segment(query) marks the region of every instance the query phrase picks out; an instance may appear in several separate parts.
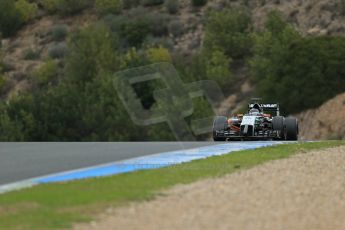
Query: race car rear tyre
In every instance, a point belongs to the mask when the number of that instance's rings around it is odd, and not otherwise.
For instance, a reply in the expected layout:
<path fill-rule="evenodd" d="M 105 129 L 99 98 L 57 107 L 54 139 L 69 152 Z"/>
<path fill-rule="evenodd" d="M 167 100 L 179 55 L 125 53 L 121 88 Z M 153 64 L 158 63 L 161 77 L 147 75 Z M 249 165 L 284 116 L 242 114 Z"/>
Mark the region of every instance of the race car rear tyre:
<path fill-rule="evenodd" d="M 298 122 L 296 118 L 290 117 L 285 119 L 286 131 L 286 140 L 293 141 L 298 140 L 298 136 L 299 132 Z"/>
<path fill-rule="evenodd" d="M 214 141 L 224 141 L 227 139 L 224 137 L 219 137 L 216 135 L 216 131 L 224 131 L 224 130 L 227 126 L 227 117 L 223 116 L 218 116 L 214 119 L 213 128 L 213 137 Z"/>
<path fill-rule="evenodd" d="M 284 139 L 285 141 L 285 127 L 284 120 L 285 120 L 283 116 L 276 116 L 275 118 L 274 116 L 272 122 L 273 130 L 278 131 L 280 139 Z"/>

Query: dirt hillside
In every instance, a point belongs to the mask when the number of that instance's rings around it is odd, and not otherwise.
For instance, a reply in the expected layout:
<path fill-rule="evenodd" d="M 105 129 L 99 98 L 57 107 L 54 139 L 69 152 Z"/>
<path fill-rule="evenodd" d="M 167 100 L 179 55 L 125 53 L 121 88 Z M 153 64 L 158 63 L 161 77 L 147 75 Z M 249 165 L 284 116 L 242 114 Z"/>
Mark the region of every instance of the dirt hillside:
<path fill-rule="evenodd" d="M 342 0 L 294 0 L 290 1 L 270 0 L 258 0 L 252 1 L 234 0 L 230 1 L 226 0 L 209 0 L 206 6 L 199 8 L 192 7 L 189 0 L 180 0 L 180 7 L 179 12 L 175 15 L 169 15 L 174 24 L 179 26 L 181 32 L 177 35 L 170 34 L 174 44 L 173 50 L 183 55 L 188 55 L 199 49 L 202 44 L 204 29 L 204 16 L 209 8 L 218 9 L 231 6 L 243 6 L 248 8 L 253 18 L 253 23 L 255 28 L 260 29 L 263 25 L 265 21 L 267 13 L 273 10 L 277 10 L 281 12 L 289 22 L 291 22 L 302 34 L 315 36 L 320 35 L 345 35 L 345 2 Z M 32 71 L 42 64 L 48 57 L 48 50 L 54 46 L 54 42 L 51 37 L 51 32 L 55 25 L 62 25 L 67 26 L 69 32 L 73 32 L 74 28 L 81 27 L 98 20 L 94 9 L 89 9 L 81 13 L 70 17 L 60 17 L 56 15 L 45 14 L 22 28 L 14 37 L 1 40 L 5 70 L 5 76 L 9 83 L 4 98 L 8 98 L 16 94 L 21 91 L 30 91 L 31 89 L 29 78 Z M 148 12 L 153 13 L 166 13 L 164 5 L 156 7 L 147 7 Z M 249 75 L 248 71 L 235 71 L 237 75 L 241 75 L 242 83 L 246 86 Z M 29 60 L 25 57 L 27 52 L 31 50 L 39 53 L 40 57 L 35 60 Z M 243 99 L 238 97 L 245 97 L 240 90 L 231 97 L 237 97 L 236 103 L 238 104 Z"/>
<path fill-rule="evenodd" d="M 309 110 L 302 113 L 297 116 L 299 120 L 300 128 L 300 138 L 306 140 L 336 139 L 345 139 L 345 92 L 332 99 L 327 102 L 318 108 Z"/>
<path fill-rule="evenodd" d="M 112 210 L 100 217 L 98 221 L 91 224 L 77 226 L 75 229 L 157 229 L 237 229 L 245 230 L 260 229 L 270 230 L 277 229 L 283 230 L 288 229 L 300 230 L 311 229 L 316 230 L 345 229 L 345 180 L 344 176 L 345 170 L 345 147 L 338 147 L 332 149 L 297 155 L 287 159 L 272 162 L 247 170 L 242 171 L 222 178 L 205 180 L 188 185 L 177 186 L 156 200 L 132 205 L 128 207 Z"/>
<path fill-rule="evenodd" d="M 345 2 L 341 0 L 293 0 L 289 1 L 275 0 L 262 0 L 260 1 L 248 1 L 251 3 L 248 3 L 251 7 L 255 25 L 259 27 L 263 25 L 265 18 L 264 16 L 269 12 L 273 10 L 277 10 L 281 12 L 303 35 L 345 35 Z"/>
<path fill-rule="evenodd" d="M 169 28 L 174 28 L 175 33 L 170 32 L 160 39 L 172 41 L 171 53 L 179 54 L 183 57 L 196 53 L 203 44 L 205 17 L 209 9 L 222 9 L 226 7 L 237 6 L 245 7 L 251 13 L 254 29 L 259 30 L 263 27 L 267 14 L 273 10 L 280 11 L 288 22 L 292 23 L 304 36 L 334 35 L 345 36 L 345 0 L 293 0 L 289 1 L 273 0 L 253 0 L 249 1 L 237 0 L 209 0 L 205 6 L 196 8 L 191 6 L 190 0 L 180 0 L 179 11 L 173 15 L 168 15 L 164 4 L 152 7 L 144 7 L 148 14 L 160 13 L 169 17 Z M 50 51 L 60 47 L 66 47 L 68 43 L 68 36 L 77 28 L 83 27 L 95 22 L 100 19 L 92 7 L 72 16 L 66 16 L 52 15 L 46 12 L 26 25 L 13 37 L 1 40 L 1 56 L 3 64 L 4 76 L 7 85 L 0 99 L 7 100 L 21 93 L 35 90 L 32 81 L 32 72 L 43 64 L 50 56 Z M 228 95 L 227 99 L 220 104 L 219 113 L 228 115 L 241 109 L 253 95 L 255 91 L 255 86 L 250 80 L 250 69 L 242 62 L 236 66 L 232 66 L 231 70 L 237 80 L 232 94 Z M 340 137 L 344 138 L 345 130 L 339 130 L 344 126 L 339 125 L 332 127 L 326 128 L 325 124 L 327 113 L 317 114 L 311 110 L 299 116 L 301 121 L 302 138 L 313 139 L 323 139 Z M 67 31 L 67 37 L 60 41 L 53 41 L 53 30 L 58 26 L 65 26 Z M 58 59 L 59 67 L 63 70 L 66 59 Z M 341 112 L 329 114 L 336 119 L 342 116 Z M 126 14 L 130 10 L 124 10 L 121 14 Z M 322 127 L 322 133 L 317 131 Z"/>

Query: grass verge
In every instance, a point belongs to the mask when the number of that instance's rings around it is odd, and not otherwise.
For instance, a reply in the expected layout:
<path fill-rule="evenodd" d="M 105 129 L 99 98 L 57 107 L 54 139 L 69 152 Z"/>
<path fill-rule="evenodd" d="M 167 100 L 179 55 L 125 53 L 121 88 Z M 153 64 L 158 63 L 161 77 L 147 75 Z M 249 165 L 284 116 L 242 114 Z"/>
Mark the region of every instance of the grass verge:
<path fill-rule="evenodd" d="M 253 150 L 238 151 L 227 155 L 213 157 L 203 160 L 198 160 L 183 164 L 165 168 L 135 172 L 107 177 L 63 183 L 41 185 L 31 188 L 0 195 L 0 229 L 53 229 L 70 228 L 74 223 L 92 220 L 92 216 L 110 206 L 116 206 L 123 205 L 129 202 L 151 199 L 161 191 L 174 185 L 184 183 L 190 183 L 203 178 L 217 177 L 250 167 L 272 160 L 286 158 L 294 154 L 315 149 L 319 149 L 345 145 L 344 141 L 328 141 L 324 142 L 289 144 L 270 147 Z"/>

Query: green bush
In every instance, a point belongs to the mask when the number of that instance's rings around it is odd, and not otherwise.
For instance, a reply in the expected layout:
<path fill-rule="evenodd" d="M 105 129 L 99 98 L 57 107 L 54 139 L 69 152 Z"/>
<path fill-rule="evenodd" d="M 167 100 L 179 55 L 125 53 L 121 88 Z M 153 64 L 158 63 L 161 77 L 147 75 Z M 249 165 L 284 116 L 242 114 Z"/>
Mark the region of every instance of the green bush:
<path fill-rule="evenodd" d="M 121 61 L 122 63 L 122 68 L 130 68 L 142 66 L 148 64 L 147 58 L 145 53 L 141 51 L 138 51 L 136 48 L 132 47 L 124 54 Z"/>
<path fill-rule="evenodd" d="M 249 15 L 243 10 L 239 9 L 233 9 L 229 10 L 225 10 L 217 12 L 211 12 L 207 19 L 206 26 L 204 46 L 205 49 L 210 51 L 210 52 L 216 49 L 222 50 L 229 57 L 233 59 L 242 59 L 246 57 L 251 54 L 252 43 L 252 39 L 250 35 L 251 19 Z"/>
<path fill-rule="evenodd" d="M 124 44 L 121 46 L 138 47 L 142 46 L 143 42 L 147 40 L 150 36 L 157 37 L 162 37 L 168 34 L 168 26 L 170 19 L 169 15 L 160 13 L 150 13 L 145 7 L 141 7 L 130 9 L 125 15 L 108 15 L 104 17 L 105 23 L 109 26 L 112 31 L 120 36 L 121 43 Z"/>
<path fill-rule="evenodd" d="M 86 29 L 80 30 L 74 33 L 71 37 L 69 45 L 70 50 L 67 61 L 67 73 L 73 80 L 79 84 L 85 84 L 95 78 L 96 78 L 99 73 L 103 72 L 114 71 L 119 68 L 119 58 L 117 52 L 118 40 L 115 34 L 112 34 L 106 26 L 102 24 L 97 24 Z"/>
<path fill-rule="evenodd" d="M 184 24 L 179 20 L 175 20 L 171 22 L 170 23 L 168 27 L 169 29 L 169 33 L 176 37 L 181 36 L 185 31 Z"/>
<path fill-rule="evenodd" d="M 187 59 L 181 54 L 177 55 L 179 56 L 174 57 L 174 64 L 178 70 L 182 77 L 185 82 L 193 82 L 201 80 L 205 80 L 208 79 L 206 72 L 205 59 L 204 54 L 203 56 L 202 52 L 197 52 L 190 57 L 192 58 Z"/>
<path fill-rule="evenodd" d="M 264 56 L 267 66 L 265 71 L 254 65 L 257 69 L 252 70 L 257 74 L 256 78 L 258 81 L 258 89 L 264 99 L 278 101 L 282 104 L 283 111 L 290 113 L 295 113 L 310 108 L 316 107 L 320 105 L 324 102 L 340 93 L 345 91 L 345 71 L 343 67 L 345 66 L 345 38 L 319 37 L 321 38 L 305 38 L 289 44 L 286 50 L 282 49 L 280 54 L 270 56 Z"/>
<path fill-rule="evenodd" d="M 147 36 L 145 40 L 142 45 L 144 47 L 157 47 L 161 46 L 168 49 L 168 50 L 172 50 L 174 47 L 174 41 L 169 37 L 159 37 Z"/>
<path fill-rule="evenodd" d="M 59 43 L 51 45 L 48 50 L 49 56 L 54 59 L 59 59 L 63 58 L 67 55 L 68 51 L 68 47 L 66 43 L 62 42 L 63 43 Z"/>
<path fill-rule="evenodd" d="M 270 32 L 273 36 L 279 39 L 283 33 L 287 28 L 291 28 L 292 31 L 294 29 L 283 19 L 283 15 L 278 11 L 272 11 L 267 15 L 267 19 L 265 23 L 265 27 L 266 31 Z"/>
<path fill-rule="evenodd" d="M 23 23 L 24 22 L 27 22 L 35 18 L 36 18 L 38 11 L 38 7 L 36 3 L 30 3 L 26 0 L 17 0 L 15 4 L 16 9 L 18 10 L 22 18 Z"/>
<path fill-rule="evenodd" d="M 0 13 L 0 33 L 1 33 L 3 37 L 7 37 L 11 36 L 23 25 L 23 21 L 22 17 L 20 13 L 16 8 L 15 6 L 15 2 L 12 0 L 0 0 L 0 4 L 1 8 Z"/>
<path fill-rule="evenodd" d="M 150 127 L 138 127 L 133 124 L 114 87 L 114 73 L 120 70 L 148 63 L 145 48 L 138 51 L 125 52 L 119 48 L 117 33 L 113 33 L 107 26 L 97 23 L 97 24 L 78 30 L 71 34 L 68 45 L 69 51 L 65 68 L 61 69 L 56 67 L 56 63 L 52 59 L 33 72 L 32 78 L 40 87 L 32 94 L 24 95 L 11 99 L 9 103 L 0 103 L 0 140 L 27 141 L 128 141 L 151 140 L 153 136 L 167 140 L 173 140 L 170 129 L 157 129 Z M 150 84 L 138 86 L 145 97 L 143 103 L 148 106 L 152 106 L 152 92 L 157 89 Z M 157 48 L 159 52 L 152 52 L 151 61 L 162 60 L 161 57 L 166 57 L 167 52 Z M 60 70 L 63 77 L 55 77 L 60 75 Z M 48 84 L 52 82 L 57 84 Z M 140 132 L 135 132 L 140 129 Z"/>
<path fill-rule="evenodd" d="M 3 75 L 0 74 L 0 95 L 3 94 L 7 85 L 7 82 Z"/>
<path fill-rule="evenodd" d="M 40 4 L 42 5 L 44 9 L 50 13 L 54 13 L 57 12 L 60 0 L 40 0 Z"/>
<path fill-rule="evenodd" d="M 150 23 L 144 15 L 147 13 L 147 10 L 141 7 L 139 8 L 132 9 L 125 15 L 107 15 L 104 19 L 105 22 L 113 32 L 119 35 L 122 45 L 126 47 L 140 47 L 145 39 L 151 32 L 151 28 Z"/>
<path fill-rule="evenodd" d="M 228 57 L 222 52 L 218 50 L 214 50 L 214 51 L 210 53 L 200 52 L 194 54 L 190 60 L 183 58 L 175 58 L 174 63 L 179 71 L 183 77 L 183 80 L 187 82 L 192 82 L 202 80 L 212 80 L 217 82 L 221 87 L 224 93 L 229 94 L 231 89 L 234 78 L 230 67 L 232 60 Z"/>
<path fill-rule="evenodd" d="M 93 1 L 87 0 L 59 0 L 58 10 L 63 14 L 68 15 L 70 15 L 78 13 L 88 7 L 91 6 L 92 2 Z"/>
<path fill-rule="evenodd" d="M 24 59 L 27 60 L 36 60 L 40 58 L 40 52 L 38 50 L 28 49 L 24 51 Z"/>
<path fill-rule="evenodd" d="M 168 34 L 168 26 L 170 19 L 169 15 L 160 13 L 152 13 L 148 15 L 143 16 L 143 20 L 147 21 L 150 27 L 150 31 L 153 36 L 155 36 L 160 37 Z"/>
<path fill-rule="evenodd" d="M 179 0 L 166 0 L 165 2 L 165 6 L 167 10 L 170 14 L 176 14 L 178 12 L 179 8 Z"/>
<path fill-rule="evenodd" d="M 144 20 L 138 19 L 134 19 L 136 20 L 128 21 L 128 22 L 121 25 L 120 33 L 121 37 L 125 39 L 129 46 L 133 47 L 137 47 L 141 46 L 141 45 L 145 39 L 150 33 L 150 26 L 148 22 Z"/>
<path fill-rule="evenodd" d="M 65 70 L 59 68 L 57 74 L 52 66 L 59 62 L 50 61 L 44 64 L 33 73 L 32 79 L 39 87 L 32 96 L 32 100 L 22 99 L 9 103 L 5 112 L 0 115 L 4 115 L 11 111 L 5 122 L 0 121 L 0 130 L 7 129 L 6 133 L 1 133 L 0 139 L 9 138 L 13 140 L 48 140 L 53 141 L 62 140 L 92 140 L 96 141 L 125 140 L 150 140 L 156 133 L 157 139 L 171 140 L 170 129 L 158 130 L 152 128 L 135 127 L 126 112 L 121 103 L 117 98 L 117 94 L 113 87 L 113 81 L 112 74 L 122 68 L 127 68 L 133 66 L 139 66 L 150 62 L 169 61 L 171 58 L 168 51 L 162 47 L 146 49 L 141 49 L 136 53 L 132 52 L 126 63 L 122 63 L 122 50 L 118 52 L 117 33 L 113 33 L 105 26 L 97 24 L 91 27 L 79 30 L 69 36 L 69 54 L 65 62 Z M 146 22 L 155 18 L 142 16 L 133 19 L 136 23 L 141 19 Z M 146 24 L 150 35 L 154 26 Z M 147 92 L 149 87 L 144 86 L 140 87 L 142 92 Z M 121 132 L 118 127 L 130 131 L 127 133 Z M 138 128 L 142 130 L 139 135 L 135 132 Z M 127 24 L 132 20 L 126 20 L 121 22 Z M 151 105 L 152 100 L 144 103 Z M 26 111 L 22 116 L 21 111 Z M 62 76 L 57 79 L 56 75 Z M 18 127 L 19 131 L 13 128 Z M 61 75 L 59 71 L 64 71 Z"/>
<path fill-rule="evenodd" d="M 268 18 L 265 32 L 256 36 L 255 41 L 254 57 L 250 61 L 251 70 L 259 93 L 265 101 L 278 101 L 282 106 L 283 112 L 294 113 L 321 105 L 325 101 L 344 91 L 345 91 L 345 71 L 343 67 L 345 64 L 345 39 L 341 37 L 327 37 L 303 38 L 289 25 L 281 19 L 277 13 L 271 13 Z"/>
<path fill-rule="evenodd" d="M 144 6 L 150 6 L 159 5 L 164 3 L 164 0 L 141 0 L 141 4 Z"/>
<path fill-rule="evenodd" d="M 206 70 L 207 78 L 211 80 L 215 80 L 216 81 L 224 87 L 229 86 L 233 81 L 232 75 L 230 71 L 230 65 L 231 61 L 223 52 L 219 51 L 213 51 L 215 52 L 211 53 L 210 57 L 206 57 L 205 63 L 206 65 Z"/>
<path fill-rule="evenodd" d="M 161 46 L 156 48 L 157 47 L 149 48 L 146 52 L 148 57 L 148 61 L 151 63 L 166 62 L 172 62 L 172 59 L 170 54 L 168 50 L 166 49 Z"/>
<path fill-rule="evenodd" d="M 117 34 L 120 34 L 121 29 L 124 24 L 128 21 L 126 16 L 124 15 L 117 15 L 109 14 L 105 16 L 104 15 L 103 20 L 104 24 L 113 32 Z"/>
<path fill-rule="evenodd" d="M 197 7 L 204 6 L 207 2 L 207 0 L 191 0 L 192 5 Z"/>
<path fill-rule="evenodd" d="M 123 3 L 122 0 L 95 0 L 95 2 L 96 8 L 99 13 L 104 15 L 107 14 L 116 14 L 120 13 L 123 7 Z"/>
<path fill-rule="evenodd" d="M 124 0 L 123 3 L 124 10 L 125 9 L 129 9 L 133 7 L 136 7 L 140 5 L 140 0 Z"/>
<path fill-rule="evenodd" d="M 53 40 L 56 41 L 61 41 L 65 40 L 66 37 L 68 33 L 68 30 L 66 25 L 58 25 L 54 27 L 51 32 Z"/>
<path fill-rule="evenodd" d="M 35 82 L 39 85 L 45 85 L 52 81 L 57 76 L 58 72 L 58 66 L 56 62 L 52 60 L 49 60 L 46 62 L 37 69 L 32 73 L 32 76 Z"/>
<path fill-rule="evenodd" d="M 41 0 L 41 5 L 42 3 L 43 8 L 52 13 L 58 12 L 59 14 L 66 15 L 72 15 L 78 13 L 88 7 L 91 6 L 92 2 L 91 0 Z"/>

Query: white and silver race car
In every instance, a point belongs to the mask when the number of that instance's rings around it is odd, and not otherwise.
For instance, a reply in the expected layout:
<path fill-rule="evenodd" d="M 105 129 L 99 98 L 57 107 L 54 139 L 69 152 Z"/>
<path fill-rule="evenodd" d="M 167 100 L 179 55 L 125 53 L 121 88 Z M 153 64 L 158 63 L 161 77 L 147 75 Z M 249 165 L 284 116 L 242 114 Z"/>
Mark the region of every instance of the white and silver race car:
<path fill-rule="evenodd" d="M 290 140 L 288 141 L 298 140 L 299 129 L 297 119 L 293 117 L 288 117 L 280 116 L 279 104 L 261 104 L 256 102 L 249 104 L 248 114 L 238 114 L 229 118 L 222 116 L 218 116 L 214 119 L 213 128 L 213 137 L 214 141 L 239 140 Z"/>

